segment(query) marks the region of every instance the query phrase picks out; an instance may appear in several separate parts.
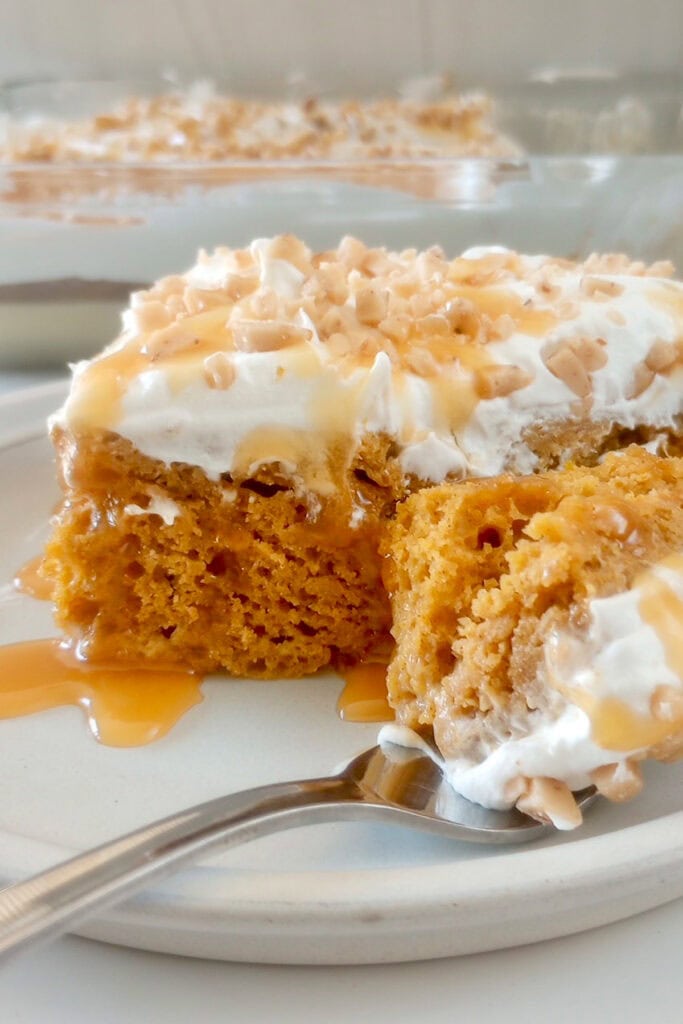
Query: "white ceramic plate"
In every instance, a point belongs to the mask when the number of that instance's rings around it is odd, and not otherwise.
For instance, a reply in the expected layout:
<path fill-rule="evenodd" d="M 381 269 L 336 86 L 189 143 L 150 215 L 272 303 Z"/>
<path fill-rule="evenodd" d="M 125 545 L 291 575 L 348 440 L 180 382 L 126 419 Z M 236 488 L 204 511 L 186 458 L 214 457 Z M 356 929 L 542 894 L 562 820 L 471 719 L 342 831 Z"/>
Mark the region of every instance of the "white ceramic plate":
<path fill-rule="evenodd" d="M 559 936 L 622 918 L 683 895 L 683 813 L 681 806 L 682 766 L 651 766 L 644 795 L 627 806 L 598 804 L 581 830 L 510 851 L 466 846 L 385 826 L 349 824 L 315 826 L 262 839 L 195 867 L 88 924 L 82 934 L 135 947 L 204 957 L 276 963 L 366 963 L 428 958 L 492 949 Z M 188 805 L 227 792 L 272 781 L 323 774 L 375 741 L 376 727 L 344 724 L 334 714 L 340 681 L 331 674 L 318 679 L 269 683 L 219 679 L 205 683 L 205 698 L 163 740 L 142 748 L 116 749 L 98 745 L 88 734 L 80 710 L 65 708 L 0 723 L 0 878 L 15 881 L 85 848 Z M 0 574 L 8 582 L 16 568 L 39 550 L 56 493 L 53 466 L 43 427 L 45 415 L 59 403 L 64 385 L 48 385 L 0 399 Z M 12 599 L 7 588 L 0 590 L 0 643 L 43 636 L 52 631 L 48 607 L 27 598 Z"/>

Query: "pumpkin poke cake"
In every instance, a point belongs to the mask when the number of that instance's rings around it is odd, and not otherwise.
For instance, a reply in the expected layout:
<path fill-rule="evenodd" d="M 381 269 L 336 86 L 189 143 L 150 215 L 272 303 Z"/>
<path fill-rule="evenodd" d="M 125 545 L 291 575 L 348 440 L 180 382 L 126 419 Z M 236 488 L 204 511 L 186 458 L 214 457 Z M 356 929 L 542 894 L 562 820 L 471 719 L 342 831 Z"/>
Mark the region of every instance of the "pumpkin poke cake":
<path fill-rule="evenodd" d="M 396 651 L 388 674 L 389 696 L 400 726 L 384 736 L 409 744 L 414 741 L 400 729 L 430 726 L 454 788 L 470 799 L 495 808 L 514 806 L 566 829 L 579 824 L 582 818 L 571 793 L 593 783 L 608 798 L 623 801 L 641 789 L 640 762 L 646 757 L 669 761 L 683 751 L 683 458 L 656 456 L 634 446 L 611 454 L 596 468 L 572 467 L 525 477 L 509 475 L 422 490 L 400 506 L 385 543 L 389 561 L 385 576 L 391 594 Z"/>
<path fill-rule="evenodd" d="M 105 661 L 151 659 L 200 671 L 222 670 L 259 677 L 294 676 L 365 658 L 386 641 L 393 615 L 382 579 L 381 535 L 406 497 L 420 491 L 426 504 L 446 499 L 425 490 L 446 481 L 545 472 L 566 463 L 594 466 L 605 453 L 633 442 L 676 453 L 683 409 L 683 373 L 679 365 L 683 318 L 683 289 L 664 264 L 647 267 L 618 256 L 594 257 L 580 263 L 495 249 L 472 250 L 452 260 L 439 250 L 391 252 L 345 237 L 336 249 L 315 253 L 292 235 L 254 241 L 248 248 L 201 253 L 195 267 L 132 296 L 120 337 L 94 359 L 75 366 L 69 396 L 51 422 L 64 496 L 47 548 L 44 572 L 54 581 L 57 622 L 84 657 Z M 441 650 L 450 634 L 409 685 L 400 669 L 392 670 L 392 694 L 406 722 L 422 721 L 419 678 L 442 679 L 453 667 Z M 554 486 L 541 476 L 519 485 L 520 522 Z M 575 479 L 577 488 L 626 471 L 634 457 L 626 455 Z M 454 500 L 476 505 L 475 492 L 495 500 L 508 486 L 469 482 Z M 489 543 L 484 533 L 479 557 L 501 566 L 508 547 Z M 441 611 L 446 636 L 455 621 L 450 597 Z M 395 529 L 406 529 L 410 503 Z"/>

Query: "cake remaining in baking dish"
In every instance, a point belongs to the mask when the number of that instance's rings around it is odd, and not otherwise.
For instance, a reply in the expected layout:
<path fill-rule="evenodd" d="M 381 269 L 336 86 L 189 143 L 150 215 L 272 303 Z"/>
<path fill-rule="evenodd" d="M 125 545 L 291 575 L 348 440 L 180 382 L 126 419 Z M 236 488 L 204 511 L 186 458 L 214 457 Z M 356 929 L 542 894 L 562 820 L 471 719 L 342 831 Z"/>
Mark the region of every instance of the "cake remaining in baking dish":
<path fill-rule="evenodd" d="M 262 100 L 217 94 L 209 83 L 198 83 L 187 90 L 150 97 L 134 96 L 93 116 L 76 120 L 59 120 L 36 115 L 29 118 L 0 121 L 0 162 L 154 163 L 243 161 L 248 160 L 308 160 L 419 159 L 445 157 L 511 157 L 519 154 L 519 147 L 497 127 L 492 100 L 482 93 L 455 94 L 442 92 L 435 99 L 395 98 L 340 100 L 308 98 L 302 101 Z"/>
<path fill-rule="evenodd" d="M 92 361 L 77 365 L 67 403 L 52 421 L 65 496 L 47 551 L 46 572 L 54 578 L 58 623 L 85 654 L 95 659 L 150 659 L 259 676 L 299 675 L 327 665 L 360 660 L 387 638 L 390 604 L 381 582 L 380 534 L 408 494 L 447 480 L 541 471 L 571 461 L 588 464 L 632 441 L 677 451 L 683 398 L 679 343 L 683 325 L 683 286 L 668 279 L 666 265 L 648 268 L 619 256 L 593 257 L 582 263 L 499 250 L 474 250 L 449 261 L 439 249 L 391 253 L 346 237 L 335 250 L 314 254 L 297 238 L 258 239 L 246 249 L 201 254 L 195 267 L 133 296 L 121 336 Z"/>

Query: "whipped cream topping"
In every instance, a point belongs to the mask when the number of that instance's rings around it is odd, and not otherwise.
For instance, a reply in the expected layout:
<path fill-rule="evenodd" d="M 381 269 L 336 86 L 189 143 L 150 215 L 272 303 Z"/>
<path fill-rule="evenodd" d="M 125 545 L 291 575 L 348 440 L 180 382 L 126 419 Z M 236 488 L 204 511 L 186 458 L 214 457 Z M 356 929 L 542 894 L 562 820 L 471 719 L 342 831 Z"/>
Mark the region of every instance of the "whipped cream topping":
<path fill-rule="evenodd" d="M 195 464 L 212 476 L 234 471 L 254 472 L 261 464 L 277 461 L 293 473 L 302 462 L 302 439 L 330 442 L 342 435 L 356 445 L 366 433 L 386 433 L 395 440 L 404 472 L 434 483 L 449 477 L 494 475 L 506 469 L 529 473 L 537 462 L 528 434 L 539 426 L 577 420 L 667 430 L 683 411 L 683 372 L 680 366 L 683 325 L 683 285 L 665 277 L 671 268 L 630 263 L 625 257 L 594 257 L 583 263 L 519 254 L 498 247 L 474 249 L 451 261 L 438 249 L 392 253 L 345 238 L 336 250 L 315 254 L 294 237 L 255 240 L 248 249 L 201 253 L 196 265 L 183 275 L 161 279 L 151 290 L 133 295 L 120 338 L 94 360 L 75 365 L 71 394 L 53 422 L 69 427 L 111 428 L 154 459 Z"/>
<path fill-rule="evenodd" d="M 545 707 L 508 719 L 505 730 L 491 729 L 482 721 L 480 757 L 450 757 L 442 763 L 452 787 L 468 799 L 499 810 L 516 804 L 530 779 L 557 780 L 574 792 L 597 782 L 607 795 L 622 800 L 638 782 L 636 763 L 650 753 L 670 753 L 683 734 L 683 555 L 672 556 L 643 573 L 628 591 L 587 602 L 588 626 L 580 633 L 554 633 L 546 640 L 544 678 L 547 696 Z M 431 750 L 418 735 L 403 726 L 388 726 L 380 734 L 380 740 Z M 561 829 L 574 827 L 579 821 L 561 805 L 556 813 L 552 806 L 535 807 Z"/>
<path fill-rule="evenodd" d="M 139 516 L 156 515 L 160 517 L 166 526 L 171 526 L 182 512 L 176 502 L 162 495 L 153 495 L 148 505 L 145 507 L 132 503 L 124 506 L 124 513 L 128 515 Z"/>

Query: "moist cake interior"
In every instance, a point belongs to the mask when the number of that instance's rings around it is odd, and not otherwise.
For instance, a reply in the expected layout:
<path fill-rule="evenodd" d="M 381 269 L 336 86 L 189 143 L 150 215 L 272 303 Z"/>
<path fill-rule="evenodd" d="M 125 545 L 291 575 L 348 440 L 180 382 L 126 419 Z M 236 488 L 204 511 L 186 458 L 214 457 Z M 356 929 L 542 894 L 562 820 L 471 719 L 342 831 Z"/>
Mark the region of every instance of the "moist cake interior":
<path fill-rule="evenodd" d="M 410 726 L 435 725 L 439 747 L 447 756 L 461 749 L 470 723 L 482 716 L 508 716 L 539 704 L 544 642 L 553 629 L 581 625 L 589 599 L 626 591 L 641 570 L 683 547 L 683 458 L 660 458 L 634 446 L 608 456 L 597 468 L 572 467 L 528 477 L 502 476 L 494 479 L 439 486 L 412 496 L 400 506 L 383 544 L 387 559 L 384 578 L 392 598 L 393 632 L 398 645 L 389 672 L 389 693 L 399 721 Z"/>

